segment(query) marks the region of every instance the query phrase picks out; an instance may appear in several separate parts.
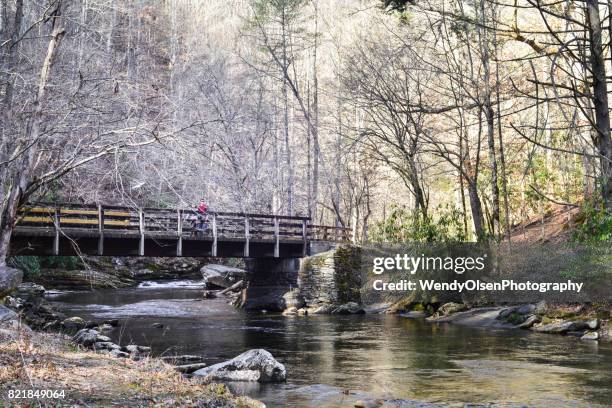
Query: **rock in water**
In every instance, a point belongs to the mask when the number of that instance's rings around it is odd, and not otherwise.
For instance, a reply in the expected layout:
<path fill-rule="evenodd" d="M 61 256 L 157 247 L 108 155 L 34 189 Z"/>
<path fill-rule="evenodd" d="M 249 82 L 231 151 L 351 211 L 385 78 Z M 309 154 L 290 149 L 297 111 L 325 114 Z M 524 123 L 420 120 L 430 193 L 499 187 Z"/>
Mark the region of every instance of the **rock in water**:
<path fill-rule="evenodd" d="M 531 315 L 523 322 L 517 325 L 516 327 L 519 328 L 526 329 L 530 328 L 535 324 L 540 322 L 541 318 L 537 315 Z"/>
<path fill-rule="evenodd" d="M 587 323 L 582 321 L 561 321 L 563 322 L 552 323 L 540 326 L 534 328 L 534 331 L 547 333 L 564 334 L 571 331 L 579 331 L 588 329 L 589 327 Z"/>
<path fill-rule="evenodd" d="M 282 382 L 286 381 L 286 370 L 284 365 L 279 362 L 267 351 L 263 349 L 252 349 L 228 361 L 221 363 L 195 371 L 192 375 L 208 377 L 213 380 L 228 381 L 278 382 Z"/>
<path fill-rule="evenodd" d="M 581 337 L 581 340 L 597 340 L 599 339 L 599 335 L 598 332 L 594 331 L 590 332 L 588 332 Z"/>
<path fill-rule="evenodd" d="M 15 295 L 23 299 L 27 300 L 32 301 L 43 296 L 45 292 L 45 288 L 41 285 L 30 282 L 26 282 L 19 284 L 15 291 Z"/>
<path fill-rule="evenodd" d="M 439 316 L 445 316 L 462 311 L 467 310 L 467 306 L 465 304 L 459 303 L 449 302 L 440 307 L 437 312 Z"/>
<path fill-rule="evenodd" d="M 365 312 L 362 307 L 360 307 L 358 303 L 352 302 L 348 302 L 348 303 L 341 305 L 333 310 L 331 314 L 365 314 Z"/>
<path fill-rule="evenodd" d="M 527 305 L 520 306 L 515 312 L 521 315 L 529 315 L 534 313 L 536 309 L 536 305 L 532 304 L 525 304 Z"/>
<path fill-rule="evenodd" d="M 211 264 L 202 267 L 200 271 L 205 282 L 206 288 L 211 289 L 219 288 L 223 289 L 228 288 L 237 282 L 246 278 L 246 271 L 242 269 L 230 267 L 222 265 Z"/>
<path fill-rule="evenodd" d="M 80 317 L 76 316 L 65 319 L 61 322 L 61 326 L 65 329 L 69 331 L 77 331 L 84 328 L 86 326 L 86 322 Z"/>
<path fill-rule="evenodd" d="M 0 299 L 9 294 L 22 282 L 23 275 L 22 271 L 17 269 L 5 266 L 0 266 Z"/>

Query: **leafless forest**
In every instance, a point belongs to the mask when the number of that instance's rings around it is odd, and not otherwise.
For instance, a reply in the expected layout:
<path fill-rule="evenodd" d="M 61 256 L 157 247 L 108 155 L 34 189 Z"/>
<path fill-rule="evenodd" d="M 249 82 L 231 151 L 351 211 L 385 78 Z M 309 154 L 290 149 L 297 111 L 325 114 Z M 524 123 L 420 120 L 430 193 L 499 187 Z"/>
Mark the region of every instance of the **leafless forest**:
<path fill-rule="evenodd" d="M 612 206 L 612 150 L 609 111 L 611 4 L 592 0 L 415 0 L 411 2 L 370 0 L 0 0 L 0 233 L 0 254 L 4 257 L 19 208 L 27 202 L 59 201 L 163 207 L 190 206 L 203 196 L 212 210 L 260 212 L 311 216 L 315 222 L 352 227 L 355 240 L 380 239 L 381 234 L 416 234 L 426 226 L 425 239 L 441 234 L 469 240 L 506 234 L 510 226 L 547 212 L 554 204 L 588 205 L 605 210 Z"/>

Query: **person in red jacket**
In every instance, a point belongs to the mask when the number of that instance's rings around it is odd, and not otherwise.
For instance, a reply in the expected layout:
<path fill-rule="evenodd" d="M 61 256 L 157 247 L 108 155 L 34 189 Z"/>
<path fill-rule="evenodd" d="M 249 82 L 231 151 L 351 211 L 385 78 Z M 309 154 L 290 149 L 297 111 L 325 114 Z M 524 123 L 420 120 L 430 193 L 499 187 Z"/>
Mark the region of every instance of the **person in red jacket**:
<path fill-rule="evenodd" d="M 208 207 L 204 199 L 201 199 L 199 204 L 197 208 L 198 223 L 196 227 L 199 233 L 203 233 L 207 229 L 206 220 L 206 214 L 208 210 Z"/>

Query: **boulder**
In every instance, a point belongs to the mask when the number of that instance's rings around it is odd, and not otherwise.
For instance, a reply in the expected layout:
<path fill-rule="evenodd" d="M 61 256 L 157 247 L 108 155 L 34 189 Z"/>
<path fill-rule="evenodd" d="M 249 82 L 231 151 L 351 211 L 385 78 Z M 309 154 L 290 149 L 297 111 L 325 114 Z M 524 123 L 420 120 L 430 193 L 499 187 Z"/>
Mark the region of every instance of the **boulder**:
<path fill-rule="evenodd" d="M 121 348 L 122 351 L 132 354 L 150 353 L 151 349 L 150 347 L 135 345 L 131 344 Z"/>
<path fill-rule="evenodd" d="M 547 302 L 543 300 L 537 303 L 536 302 L 534 313 L 540 315 L 545 314 L 548 308 Z"/>
<path fill-rule="evenodd" d="M 439 308 L 437 312 L 439 316 L 445 316 L 462 311 L 467 310 L 467 306 L 466 305 L 461 303 L 450 302 L 443 305 Z"/>
<path fill-rule="evenodd" d="M 85 320 L 80 317 L 76 316 L 62 320 L 61 325 L 65 330 L 72 331 L 77 331 L 86 327 L 87 322 L 83 321 Z"/>
<path fill-rule="evenodd" d="M 513 313 L 515 313 L 518 307 L 514 306 L 512 307 L 505 308 L 499 312 L 498 319 L 505 319 L 511 315 Z"/>
<path fill-rule="evenodd" d="M 334 310 L 334 306 L 329 304 L 324 304 L 320 305 L 316 305 L 307 309 L 307 314 L 329 314 Z"/>
<path fill-rule="evenodd" d="M 290 308 L 295 308 L 296 310 L 302 308 L 305 304 L 304 300 L 299 289 L 294 289 L 287 292 L 282 296 L 285 302 L 285 307 L 289 309 Z"/>
<path fill-rule="evenodd" d="M 247 273 L 245 270 L 222 265 L 210 264 L 199 269 L 201 273 L 207 289 L 224 289 L 230 287 L 237 282 L 245 279 Z"/>
<path fill-rule="evenodd" d="M 18 297 L 6 296 L 4 299 L 4 305 L 13 310 L 21 310 L 24 306 L 24 300 Z"/>
<path fill-rule="evenodd" d="M 45 292 L 45 288 L 41 285 L 35 283 L 29 282 L 24 282 L 17 286 L 15 290 L 15 295 L 25 300 L 34 301 L 35 299 L 43 297 Z"/>
<path fill-rule="evenodd" d="M 290 307 L 288 308 L 281 313 L 286 316 L 297 315 L 298 313 L 298 309 L 295 307 Z"/>
<path fill-rule="evenodd" d="M 229 381 L 277 382 L 282 382 L 286 381 L 286 370 L 284 365 L 279 362 L 267 351 L 263 349 L 252 349 L 228 361 L 221 363 L 195 371 L 193 375 L 206 377 L 212 380 Z"/>
<path fill-rule="evenodd" d="M 345 315 L 350 314 L 365 314 L 365 312 L 363 308 L 358 304 L 354 302 L 348 302 L 333 309 L 332 314 L 341 314 Z"/>
<path fill-rule="evenodd" d="M 528 304 L 520 306 L 516 309 L 516 313 L 520 314 L 521 315 L 529 315 L 534 313 L 536 309 L 536 305 L 532 304 Z"/>
<path fill-rule="evenodd" d="M 114 327 L 111 325 L 104 323 L 104 324 L 97 326 L 97 330 L 101 331 L 102 332 L 108 332 L 114 330 Z"/>
<path fill-rule="evenodd" d="M 546 333 L 560 334 L 564 334 L 571 331 L 579 331 L 588 329 L 587 323 L 583 321 L 562 321 L 560 322 L 552 323 L 540 326 L 534 328 L 534 331 Z"/>
<path fill-rule="evenodd" d="M 82 345 L 86 347 L 91 347 L 97 342 L 103 342 L 103 340 L 97 340 L 100 334 L 96 330 L 90 329 L 81 329 L 72 337 L 72 341 L 77 344 Z"/>
<path fill-rule="evenodd" d="M 72 337 L 72 341 L 77 344 L 81 345 L 85 347 L 93 347 L 95 343 L 100 343 L 111 342 L 111 339 L 109 337 L 101 335 L 98 331 L 91 329 L 81 329 Z"/>
<path fill-rule="evenodd" d="M 540 322 L 541 318 L 537 315 L 531 315 L 526 318 L 526 320 L 516 326 L 516 328 L 526 329 L 530 328 L 535 324 Z"/>
<path fill-rule="evenodd" d="M 124 352 L 119 349 L 114 349 L 110 350 L 110 355 L 114 357 L 121 358 L 129 358 L 130 356 L 128 353 Z"/>
<path fill-rule="evenodd" d="M 308 309 L 304 308 L 301 308 L 297 310 L 297 314 L 300 316 L 303 316 L 308 315 Z"/>
<path fill-rule="evenodd" d="M 585 333 L 581 338 L 581 340 L 597 340 L 599 339 L 599 335 L 598 332 L 594 331 L 592 331 Z"/>
<path fill-rule="evenodd" d="M 592 330 L 596 330 L 600 327 L 600 323 L 599 319 L 591 319 L 593 320 L 586 321 L 586 323 L 588 327 L 588 329 Z"/>
<path fill-rule="evenodd" d="M 12 310 L 4 306 L 0 305 L 0 323 L 8 322 L 14 320 L 18 320 L 19 316 Z"/>
<path fill-rule="evenodd" d="M 6 266 L 0 266 L 0 299 L 9 294 L 14 290 L 21 284 L 23 276 L 23 272 L 21 270 L 13 268 Z"/>
<path fill-rule="evenodd" d="M 95 342 L 93 345 L 94 350 L 120 350 L 121 348 L 122 347 L 112 342 Z"/>

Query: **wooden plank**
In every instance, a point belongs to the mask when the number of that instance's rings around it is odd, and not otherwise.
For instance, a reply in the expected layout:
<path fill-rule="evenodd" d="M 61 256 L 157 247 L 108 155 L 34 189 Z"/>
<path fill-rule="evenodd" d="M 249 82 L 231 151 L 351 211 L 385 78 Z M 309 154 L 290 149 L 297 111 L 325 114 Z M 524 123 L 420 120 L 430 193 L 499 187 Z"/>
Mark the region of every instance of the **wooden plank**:
<path fill-rule="evenodd" d="M 97 226 L 99 222 L 98 219 L 63 218 L 62 218 L 62 224 L 87 225 Z M 44 217 L 26 216 L 21 219 L 20 223 L 39 223 L 54 224 L 54 217 L 50 216 Z M 130 220 L 109 220 L 105 219 L 104 224 L 106 226 L 130 226 Z"/>
<path fill-rule="evenodd" d="M 95 209 L 90 210 L 78 209 L 74 209 L 60 208 L 60 214 L 81 215 L 86 215 L 97 216 L 99 210 Z M 26 209 L 26 208 L 20 210 L 20 213 L 31 214 L 53 214 L 56 210 L 53 208 L 33 207 L 35 208 Z M 130 217 L 132 213 L 124 211 L 117 211 L 107 210 L 106 213 L 107 216 L 124 217 Z"/>

